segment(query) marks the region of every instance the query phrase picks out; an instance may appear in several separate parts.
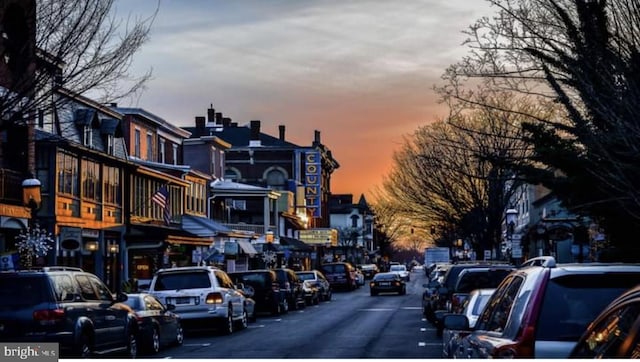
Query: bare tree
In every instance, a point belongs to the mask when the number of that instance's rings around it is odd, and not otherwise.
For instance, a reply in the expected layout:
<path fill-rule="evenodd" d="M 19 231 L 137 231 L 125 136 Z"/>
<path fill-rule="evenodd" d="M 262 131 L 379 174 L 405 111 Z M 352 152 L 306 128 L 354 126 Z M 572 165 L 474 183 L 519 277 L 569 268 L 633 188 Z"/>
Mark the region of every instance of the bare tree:
<path fill-rule="evenodd" d="M 448 94 L 464 102 L 477 102 L 460 91 L 469 79 L 483 83 L 485 87 L 516 92 L 534 101 L 545 102 L 552 101 L 563 107 L 563 114 L 550 118 L 528 115 L 532 118 L 523 124 L 526 142 L 533 146 L 534 153 L 529 163 L 519 165 L 518 170 L 529 179 L 541 182 L 555 193 L 574 212 L 599 218 L 614 243 L 629 244 L 627 236 L 640 232 L 640 192 L 635 182 L 640 176 L 640 124 L 637 120 L 636 110 L 640 97 L 640 0 L 488 0 L 497 10 L 495 17 L 480 19 L 468 29 L 470 52 L 463 60 L 449 68 L 445 76 Z"/>
<path fill-rule="evenodd" d="M 138 76 L 131 74 L 130 69 L 133 57 L 147 39 L 158 9 L 147 18 L 121 20 L 115 15 L 114 0 L 40 0 L 24 2 L 31 4 L 23 8 L 8 7 L 0 46 L 9 75 L 5 79 L 4 90 L 0 97 L 0 111 L 2 122 L 0 129 L 23 124 L 37 112 L 47 112 L 56 107 L 58 99 L 54 96 L 58 88 L 64 88 L 76 94 L 86 95 L 90 93 L 93 98 L 101 102 L 110 102 L 139 93 L 151 75 L 151 71 Z"/>

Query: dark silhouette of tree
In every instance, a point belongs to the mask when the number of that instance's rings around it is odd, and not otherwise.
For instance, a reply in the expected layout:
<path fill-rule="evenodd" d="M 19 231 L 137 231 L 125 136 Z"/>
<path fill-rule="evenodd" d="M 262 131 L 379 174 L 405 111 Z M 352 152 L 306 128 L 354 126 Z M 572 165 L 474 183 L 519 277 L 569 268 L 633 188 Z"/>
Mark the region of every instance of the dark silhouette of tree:
<path fill-rule="evenodd" d="M 462 90 L 469 86 L 464 80 L 471 79 L 487 88 L 509 90 L 540 104 L 552 102 L 562 107 L 562 112 L 547 118 L 528 113 L 529 119 L 523 123 L 524 139 L 533 149 L 532 158 L 511 166 L 531 183 L 541 183 L 554 192 L 567 208 L 577 214 L 591 216 L 601 224 L 614 245 L 625 248 L 634 243 L 628 236 L 637 234 L 640 229 L 640 189 L 636 184 L 640 176 L 640 124 L 637 120 L 637 106 L 640 100 L 640 0 L 488 0 L 497 9 L 496 16 L 479 20 L 468 29 L 470 53 L 460 62 L 450 67 L 445 75 L 447 81 L 446 94 L 463 102 L 478 102 Z"/>

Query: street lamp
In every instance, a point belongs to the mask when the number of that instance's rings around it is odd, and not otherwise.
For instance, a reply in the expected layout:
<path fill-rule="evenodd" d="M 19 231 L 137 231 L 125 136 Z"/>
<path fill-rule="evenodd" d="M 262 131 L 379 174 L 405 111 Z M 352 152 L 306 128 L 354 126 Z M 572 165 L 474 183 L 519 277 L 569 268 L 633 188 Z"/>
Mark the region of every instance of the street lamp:
<path fill-rule="evenodd" d="M 518 214 L 518 210 L 511 208 L 506 210 L 505 214 L 506 216 L 506 232 L 508 249 L 509 253 L 509 257 L 511 257 L 512 250 L 513 236 L 515 230 L 515 226 Z"/>

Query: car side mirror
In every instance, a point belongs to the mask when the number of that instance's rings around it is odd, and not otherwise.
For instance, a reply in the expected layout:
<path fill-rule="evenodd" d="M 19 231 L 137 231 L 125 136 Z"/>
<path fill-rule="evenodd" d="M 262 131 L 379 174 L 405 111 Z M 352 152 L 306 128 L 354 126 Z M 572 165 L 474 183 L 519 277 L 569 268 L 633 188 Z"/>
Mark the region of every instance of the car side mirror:
<path fill-rule="evenodd" d="M 171 311 L 176 309 L 176 306 L 173 304 L 166 304 L 165 306 L 166 310 Z"/>
<path fill-rule="evenodd" d="M 452 330 L 468 330 L 470 329 L 469 325 L 469 321 L 466 315 L 452 313 L 448 313 L 443 316 L 443 324 L 444 328 Z"/>
<path fill-rule="evenodd" d="M 124 293 L 120 292 L 118 292 L 115 299 L 116 302 L 123 302 L 127 300 L 128 300 L 128 296 Z"/>

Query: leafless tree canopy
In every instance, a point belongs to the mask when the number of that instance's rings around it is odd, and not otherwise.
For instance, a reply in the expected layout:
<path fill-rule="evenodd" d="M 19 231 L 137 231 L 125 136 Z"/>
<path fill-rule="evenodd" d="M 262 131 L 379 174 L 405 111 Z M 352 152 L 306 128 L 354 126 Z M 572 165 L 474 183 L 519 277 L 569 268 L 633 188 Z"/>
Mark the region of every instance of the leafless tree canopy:
<path fill-rule="evenodd" d="M 541 181 L 558 195 L 566 205 L 575 211 L 608 220 L 607 232 L 640 230 L 640 191 L 636 185 L 640 172 L 640 124 L 637 120 L 637 105 L 640 101 L 640 0 L 486 0 L 497 9 L 495 16 L 479 20 L 468 29 L 469 55 L 449 68 L 443 78 L 448 82 L 443 94 L 463 102 L 475 103 L 478 99 L 469 97 L 470 84 L 481 84 L 483 88 L 516 92 L 534 102 L 542 104 L 551 101 L 563 107 L 563 113 L 554 113 L 552 118 L 532 115 L 524 124 L 524 139 L 535 151 L 521 171 L 533 180 Z"/>
<path fill-rule="evenodd" d="M 92 98 L 104 103 L 113 101 L 139 93 L 151 75 L 151 71 L 141 75 L 133 75 L 130 68 L 134 55 L 146 41 L 157 10 L 147 18 L 121 20 L 116 13 L 113 0 L 37 0 L 35 10 L 36 14 L 35 51 L 31 52 L 31 67 L 36 67 L 33 79 L 23 79 L 10 85 L 11 92 L 5 92 L 0 104 L 2 110 L 5 126 L 23 122 L 23 114 L 40 110 L 48 110 L 55 105 L 52 95 L 56 88 L 63 87 L 77 94 L 87 95 L 90 91 Z M 9 39 L 15 34 L 8 34 Z"/>

